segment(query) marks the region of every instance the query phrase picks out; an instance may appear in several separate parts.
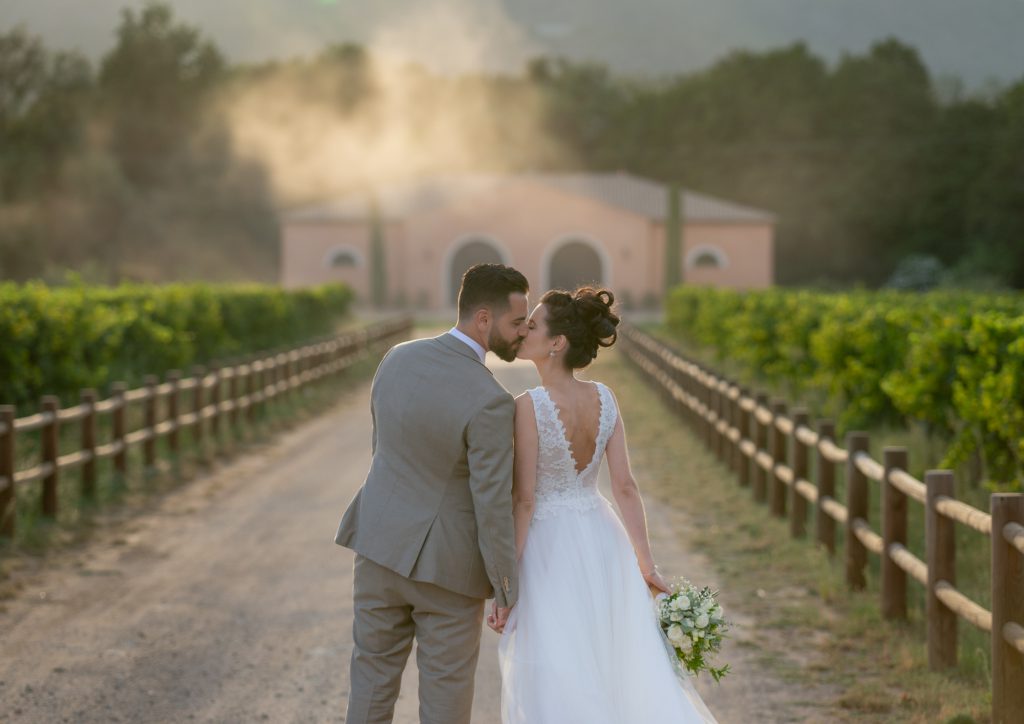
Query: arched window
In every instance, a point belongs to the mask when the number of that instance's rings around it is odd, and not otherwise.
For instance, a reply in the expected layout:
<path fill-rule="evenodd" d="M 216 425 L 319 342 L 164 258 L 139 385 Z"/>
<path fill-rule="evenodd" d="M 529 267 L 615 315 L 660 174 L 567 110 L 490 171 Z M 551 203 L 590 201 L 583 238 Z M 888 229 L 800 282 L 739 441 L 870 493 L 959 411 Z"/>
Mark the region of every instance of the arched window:
<path fill-rule="evenodd" d="M 558 245 L 548 259 L 547 268 L 547 288 L 552 289 L 572 290 L 586 284 L 604 285 L 608 283 L 605 265 L 601 255 L 591 242 L 580 239 L 571 239 Z"/>
<path fill-rule="evenodd" d="M 720 269 L 728 266 L 728 258 L 720 248 L 708 245 L 702 245 L 693 249 L 687 254 L 686 265 L 688 268 L 699 269 Z"/>
<path fill-rule="evenodd" d="M 362 265 L 362 257 L 356 249 L 350 247 L 340 246 L 332 249 L 328 252 L 325 258 L 325 264 L 330 268 L 354 268 Z"/>
<path fill-rule="evenodd" d="M 471 267 L 477 264 L 486 263 L 499 264 L 506 263 L 502 254 L 495 244 L 488 239 L 479 237 L 473 237 L 464 241 L 451 256 L 449 267 L 449 301 L 452 306 L 456 305 L 463 275 Z"/>
<path fill-rule="evenodd" d="M 716 268 L 720 267 L 720 261 L 718 256 L 706 251 L 699 254 L 695 259 L 693 263 L 694 267 L 705 267 Z"/>

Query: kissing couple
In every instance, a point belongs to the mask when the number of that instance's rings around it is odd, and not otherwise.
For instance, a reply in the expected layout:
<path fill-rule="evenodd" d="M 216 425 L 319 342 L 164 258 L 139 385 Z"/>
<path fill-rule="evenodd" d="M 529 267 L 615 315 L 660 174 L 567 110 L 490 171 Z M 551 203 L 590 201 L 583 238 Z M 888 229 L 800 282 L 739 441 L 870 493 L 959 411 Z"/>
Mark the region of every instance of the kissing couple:
<path fill-rule="evenodd" d="M 420 724 L 469 724 L 486 600 L 493 599 L 485 621 L 499 636 L 502 724 L 689 724 L 715 721 L 688 679 L 677 676 L 661 639 L 650 592 L 670 590 L 655 564 L 648 539 L 643 502 L 628 460 L 625 432 L 615 396 L 607 386 L 575 376 L 616 340 L 618 320 L 611 291 L 589 287 L 546 292 L 530 312 L 527 279 L 513 267 L 482 263 L 465 272 L 458 295 L 458 322 L 447 334 L 394 345 L 381 360 L 371 387 L 372 460 L 366 480 L 344 514 L 334 542 L 355 551 L 353 644 L 347 724 L 391 723 L 403 673 L 414 639 L 418 648 Z M 514 398 L 495 378 L 484 362 L 488 350 L 507 362 L 520 358 L 535 363 L 542 384 Z M 596 486 L 602 459 L 606 457 L 620 518 Z"/>

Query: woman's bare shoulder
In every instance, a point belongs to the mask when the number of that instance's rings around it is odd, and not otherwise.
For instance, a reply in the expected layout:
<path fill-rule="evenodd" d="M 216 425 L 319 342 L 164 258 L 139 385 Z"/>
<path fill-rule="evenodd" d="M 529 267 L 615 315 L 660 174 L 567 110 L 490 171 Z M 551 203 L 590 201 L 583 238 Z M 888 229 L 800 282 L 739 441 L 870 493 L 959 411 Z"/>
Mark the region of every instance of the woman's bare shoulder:
<path fill-rule="evenodd" d="M 517 411 L 521 410 L 532 409 L 533 405 L 532 395 L 528 389 L 515 397 L 515 405 Z"/>

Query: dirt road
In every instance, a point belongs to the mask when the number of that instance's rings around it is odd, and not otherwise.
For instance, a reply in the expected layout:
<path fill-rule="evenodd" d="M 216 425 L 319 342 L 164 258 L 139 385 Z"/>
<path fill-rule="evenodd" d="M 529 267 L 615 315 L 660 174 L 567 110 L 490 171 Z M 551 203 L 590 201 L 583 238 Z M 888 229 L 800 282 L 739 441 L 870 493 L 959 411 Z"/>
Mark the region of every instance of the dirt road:
<path fill-rule="evenodd" d="M 340 514 L 361 483 L 369 462 L 368 383 L 346 395 L 329 413 L 290 432 L 262 450 L 164 497 L 154 510 L 101 533 L 83 549 L 54 556 L 0 612 L 0 722 L 184 722 L 344 722 L 350 652 L 352 553 L 332 544 Z M 745 709 L 756 704 L 757 687 L 770 688 L 771 682 L 745 664 L 741 649 L 731 644 L 727 655 L 737 673 L 718 688 L 702 677 L 697 685 L 722 721 L 766 721 Z M 669 511 L 650 506 L 652 535 L 658 559 L 703 581 L 714 583 L 707 563 L 681 549 L 670 527 L 679 523 Z M 494 724 L 500 721 L 495 635 L 485 629 L 477 680 L 474 723 Z M 498 377 L 514 394 L 538 383 L 532 365 L 492 362 Z M 415 658 L 411 657 L 394 721 L 417 722 Z M 755 696 L 738 696 L 753 684 Z"/>

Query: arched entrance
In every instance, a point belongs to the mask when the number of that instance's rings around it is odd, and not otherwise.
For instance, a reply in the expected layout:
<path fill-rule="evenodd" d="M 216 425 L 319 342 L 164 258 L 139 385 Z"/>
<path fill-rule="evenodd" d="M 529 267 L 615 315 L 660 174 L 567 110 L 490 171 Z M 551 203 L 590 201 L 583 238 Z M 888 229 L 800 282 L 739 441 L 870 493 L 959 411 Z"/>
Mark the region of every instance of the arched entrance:
<path fill-rule="evenodd" d="M 576 239 L 572 239 L 558 246 L 548 261 L 547 270 L 547 285 L 549 289 L 559 289 L 572 290 L 582 285 L 607 285 L 605 266 L 601 256 L 591 243 Z"/>
<path fill-rule="evenodd" d="M 505 262 L 501 253 L 491 241 L 483 238 L 475 237 L 464 242 L 451 257 L 448 269 L 449 273 L 448 280 L 448 301 L 453 308 L 457 303 L 458 294 L 463 274 L 471 267 L 477 264 L 484 263 L 501 264 Z"/>

